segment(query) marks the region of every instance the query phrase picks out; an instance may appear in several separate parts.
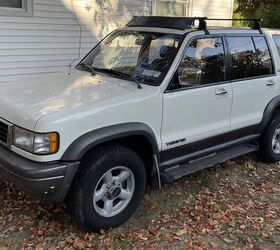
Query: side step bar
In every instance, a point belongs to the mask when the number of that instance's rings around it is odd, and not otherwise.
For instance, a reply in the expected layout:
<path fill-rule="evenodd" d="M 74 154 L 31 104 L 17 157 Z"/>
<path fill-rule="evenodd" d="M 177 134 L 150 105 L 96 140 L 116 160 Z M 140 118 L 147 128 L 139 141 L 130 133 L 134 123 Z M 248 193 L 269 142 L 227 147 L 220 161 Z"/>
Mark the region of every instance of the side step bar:
<path fill-rule="evenodd" d="M 179 165 L 166 169 L 165 170 L 161 172 L 161 179 L 163 183 L 170 183 L 182 177 L 204 169 L 212 166 L 218 164 L 245 154 L 257 151 L 259 149 L 257 144 L 250 144 L 246 145 L 242 145 L 225 150 L 218 153 L 216 153 L 188 162 L 187 164 Z"/>

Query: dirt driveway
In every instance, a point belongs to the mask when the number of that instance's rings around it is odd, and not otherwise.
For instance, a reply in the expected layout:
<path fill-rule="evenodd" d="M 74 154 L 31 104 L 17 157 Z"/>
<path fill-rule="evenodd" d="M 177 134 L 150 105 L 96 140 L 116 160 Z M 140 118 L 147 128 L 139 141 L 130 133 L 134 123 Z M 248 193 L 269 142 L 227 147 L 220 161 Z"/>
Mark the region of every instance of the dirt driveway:
<path fill-rule="evenodd" d="M 0 181 L 0 249 L 17 249 L 21 248 L 36 249 L 56 248 L 63 249 L 201 249 L 280 249 L 280 164 L 266 165 L 259 163 L 252 155 L 240 158 L 184 178 L 175 183 L 163 186 L 162 190 L 148 189 L 141 207 L 130 221 L 120 228 L 107 232 L 103 232 L 99 235 L 86 233 L 78 228 L 72 221 L 67 214 L 63 204 L 51 204 L 45 203 L 26 195 L 8 182 Z"/>

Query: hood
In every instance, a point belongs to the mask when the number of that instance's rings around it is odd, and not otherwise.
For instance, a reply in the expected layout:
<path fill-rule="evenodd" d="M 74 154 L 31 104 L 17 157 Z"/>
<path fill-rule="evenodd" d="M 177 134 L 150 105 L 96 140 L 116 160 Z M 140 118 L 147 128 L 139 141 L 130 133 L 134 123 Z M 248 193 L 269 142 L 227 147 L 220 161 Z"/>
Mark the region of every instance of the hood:
<path fill-rule="evenodd" d="M 78 70 L 74 70 L 70 73 L 60 73 L 45 75 L 39 78 L 39 77 L 2 84 L 0 84 L 0 116 L 10 122 L 28 129 L 33 130 L 36 123 L 40 118 L 66 109 L 71 109 L 90 104 L 103 101 L 118 96 L 127 94 L 137 89 L 134 85 L 126 81 L 99 74 L 95 76 Z"/>

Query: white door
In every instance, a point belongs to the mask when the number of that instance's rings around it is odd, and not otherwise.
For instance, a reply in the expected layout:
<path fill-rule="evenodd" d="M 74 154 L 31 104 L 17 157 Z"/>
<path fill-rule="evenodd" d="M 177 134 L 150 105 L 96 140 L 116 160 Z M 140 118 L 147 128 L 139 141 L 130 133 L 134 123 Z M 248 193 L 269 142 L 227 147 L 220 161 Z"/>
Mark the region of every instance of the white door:
<path fill-rule="evenodd" d="M 248 128 L 248 133 L 253 133 L 257 131 L 258 125 L 262 120 L 264 111 L 269 102 L 276 96 L 278 95 L 278 86 L 277 81 L 266 39 L 263 35 L 258 36 L 238 36 L 234 35 L 227 38 L 232 62 L 232 78 L 233 100 L 231 119 L 231 130 L 235 130 Z"/>
<path fill-rule="evenodd" d="M 182 61 L 169 88 L 163 96 L 163 120 L 162 129 L 163 161 L 182 156 L 191 153 L 187 148 L 191 143 L 200 141 L 204 139 L 209 139 L 209 143 L 199 143 L 190 150 L 201 150 L 199 149 L 210 147 L 219 141 L 214 139 L 215 136 L 224 134 L 230 131 L 230 124 L 229 120 L 232 102 L 232 94 L 231 85 L 226 79 L 225 68 L 226 68 L 224 44 L 222 37 L 201 37 L 193 40 L 187 47 Z M 164 152 L 168 152 L 168 156 L 164 156 Z"/>

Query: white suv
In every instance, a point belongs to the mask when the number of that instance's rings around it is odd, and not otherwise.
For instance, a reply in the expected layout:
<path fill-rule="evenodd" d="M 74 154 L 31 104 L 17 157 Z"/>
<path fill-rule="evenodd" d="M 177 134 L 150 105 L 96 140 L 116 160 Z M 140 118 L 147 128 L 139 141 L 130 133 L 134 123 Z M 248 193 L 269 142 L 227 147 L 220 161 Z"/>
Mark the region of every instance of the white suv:
<path fill-rule="evenodd" d="M 197 18 L 136 17 L 125 27 L 114 31 L 102 41 L 69 73 L 57 73 L 1 85 L 0 98 L 0 172 L 24 190 L 50 200 L 67 202 L 74 217 L 86 230 L 95 231 L 116 227 L 125 222 L 134 212 L 142 199 L 146 183 L 157 183 L 173 181 L 183 176 L 243 154 L 257 151 L 264 162 L 275 162 L 280 160 L 280 97 L 279 93 L 280 73 L 280 31 L 261 29 L 256 19 L 253 29 L 207 28 L 207 18 L 198 18 L 199 28 L 192 26 Z"/>

